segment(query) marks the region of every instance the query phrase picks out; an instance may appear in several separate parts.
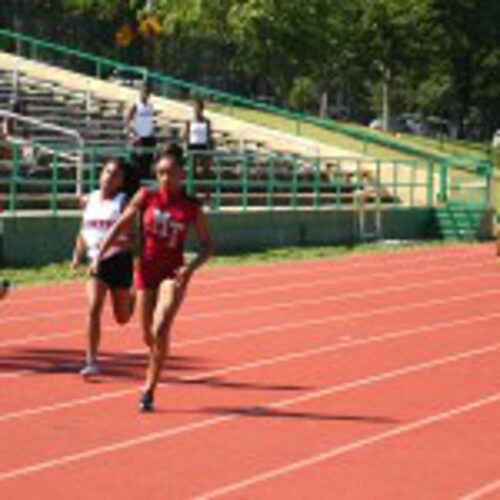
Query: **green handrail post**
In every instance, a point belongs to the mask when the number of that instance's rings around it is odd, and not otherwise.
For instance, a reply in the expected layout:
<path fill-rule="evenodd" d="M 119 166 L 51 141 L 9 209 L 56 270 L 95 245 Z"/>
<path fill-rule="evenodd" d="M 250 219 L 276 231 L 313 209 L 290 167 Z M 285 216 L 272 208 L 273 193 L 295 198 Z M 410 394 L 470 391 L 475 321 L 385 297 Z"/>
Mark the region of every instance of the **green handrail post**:
<path fill-rule="evenodd" d="M 295 211 L 298 207 L 298 199 L 297 201 L 298 193 L 298 172 L 297 157 L 295 156 L 293 157 L 292 168 L 292 206 Z"/>
<path fill-rule="evenodd" d="M 132 161 L 134 151 L 133 146 L 129 145 L 131 144 L 129 142 L 126 147 L 124 152 L 124 156 L 127 162 L 131 163 Z"/>
<path fill-rule="evenodd" d="M 215 210 L 220 212 L 221 204 L 221 194 L 222 184 L 221 161 L 221 156 L 216 154 L 215 159 L 216 189 Z"/>
<path fill-rule="evenodd" d="M 320 177 L 321 173 L 320 169 L 321 167 L 320 163 L 320 159 L 321 158 L 317 157 L 314 162 L 314 178 L 313 182 L 314 198 L 314 208 L 316 209 L 320 208 L 320 183 L 321 179 Z"/>
<path fill-rule="evenodd" d="M 342 174 L 342 160 L 339 160 L 338 164 L 334 166 L 334 170 L 333 179 L 335 187 L 335 191 L 336 197 L 335 206 L 337 210 L 341 210 L 342 200 L 342 194 L 344 187 L 344 178 Z"/>
<path fill-rule="evenodd" d="M 490 160 L 488 163 L 489 167 L 486 173 L 485 184 L 486 194 L 486 198 L 485 202 L 486 204 L 486 208 L 495 207 L 496 198 L 494 188 L 495 190 L 494 173 L 494 165 Z"/>
<path fill-rule="evenodd" d="M 377 159 L 375 164 L 376 166 L 376 177 L 375 181 L 376 185 L 376 201 L 377 205 L 380 205 L 381 201 L 381 191 L 380 186 L 382 185 L 381 182 L 381 160 Z"/>
<path fill-rule="evenodd" d="M 356 162 L 355 188 L 354 193 L 361 192 L 361 191 L 363 187 L 362 181 L 361 170 L 361 164 L 359 159 L 357 159 Z M 362 199 L 361 201 L 361 196 L 355 196 L 354 202 L 356 210 L 360 210 Z"/>
<path fill-rule="evenodd" d="M 430 208 L 433 204 L 434 200 L 434 165 L 429 159 L 426 163 L 427 181 L 427 204 Z"/>
<path fill-rule="evenodd" d="M 12 214 L 16 211 L 17 205 L 17 194 L 19 178 L 20 162 L 21 155 L 20 148 L 20 144 L 13 144 L 13 158 L 12 169 L 10 178 L 9 201 L 9 210 Z"/>
<path fill-rule="evenodd" d="M 53 214 L 57 214 L 58 208 L 59 174 L 59 167 L 60 151 L 56 148 L 54 155 L 54 159 L 52 169 L 51 195 L 50 203 L 50 207 Z"/>
<path fill-rule="evenodd" d="M 242 187 L 243 201 L 242 199 L 243 206 L 242 204 L 243 211 L 247 211 L 248 207 L 248 194 L 249 182 L 248 173 L 249 175 L 248 169 L 249 165 L 248 164 L 248 157 L 249 156 L 245 155 L 243 161 L 242 183 Z"/>
<path fill-rule="evenodd" d="M 439 169 L 440 184 L 439 188 L 438 199 L 441 202 L 446 202 L 448 199 L 448 163 L 445 159 L 440 162 Z"/>
<path fill-rule="evenodd" d="M 102 69 L 102 63 L 101 59 L 97 59 L 95 63 L 96 65 L 96 76 L 98 79 L 102 79 L 103 74 Z"/>
<path fill-rule="evenodd" d="M 410 177 L 410 207 L 413 207 L 415 199 L 414 198 L 415 195 L 416 179 L 417 163 L 418 162 L 414 161 L 410 163 L 411 172 Z"/>
<path fill-rule="evenodd" d="M 33 42 L 30 45 L 30 59 L 36 60 L 38 57 L 38 47 L 37 43 Z"/>
<path fill-rule="evenodd" d="M 186 183 L 187 193 L 191 196 L 193 196 L 195 191 L 194 184 L 195 179 L 194 178 L 194 157 L 193 153 L 189 152 L 188 154 L 186 163 L 187 167 L 187 176 Z"/>
<path fill-rule="evenodd" d="M 397 198 L 399 185 L 398 176 L 399 172 L 398 171 L 399 167 L 397 161 L 393 161 L 392 163 L 393 169 L 393 183 L 394 197 Z"/>
<path fill-rule="evenodd" d="M 274 159 L 270 154 L 266 161 L 267 191 L 266 202 L 266 206 L 269 210 L 273 210 L 274 206 L 273 200 L 274 184 Z"/>

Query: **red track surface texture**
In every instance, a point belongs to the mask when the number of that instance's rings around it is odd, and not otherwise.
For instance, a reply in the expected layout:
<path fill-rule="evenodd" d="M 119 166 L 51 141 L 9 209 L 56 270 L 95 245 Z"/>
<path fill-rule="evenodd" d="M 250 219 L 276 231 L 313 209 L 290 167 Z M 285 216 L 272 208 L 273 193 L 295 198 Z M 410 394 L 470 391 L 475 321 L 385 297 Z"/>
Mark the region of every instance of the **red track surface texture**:
<path fill-rule="evenodd" d="M 85 302 L 81 285 L 70 284 L 20 289 L 0 305 L 0 499 L 62 498 L 151 499 L 217 498 L 280 499 L 405 499 L 500 498 L 500 335 L 500 268 L 488 246 L 463 246 L 351 257 L 346 259 L 288 263 L 204 271 L 194 281 L 189 296 L 174 327 L 174 352 L 157 397 L 157 411 L 149 416 L 137 413 L 136 403 L 143 376 L 145 357 L 136 320 L 122 329 L 114 324 L 107 313 L 103 331 L 102 362 L 104 373 L 92 383 L 84 382 L 77 373 L 83 359 Z"/>

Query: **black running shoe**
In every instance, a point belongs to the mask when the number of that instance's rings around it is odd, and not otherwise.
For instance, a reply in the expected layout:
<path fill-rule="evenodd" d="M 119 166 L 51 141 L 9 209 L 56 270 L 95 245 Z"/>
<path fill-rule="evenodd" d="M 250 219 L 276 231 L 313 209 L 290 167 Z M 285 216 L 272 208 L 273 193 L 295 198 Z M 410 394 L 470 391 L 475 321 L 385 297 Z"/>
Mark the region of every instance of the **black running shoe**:
<path fill-rule="evenodd" d="M 154 408 L 154 400 L 153 393 L 150 391 L 144 391 L 146 392 L 142 393 L 139 401 L 139 410 L 142 412 L 152 412 Z"/>

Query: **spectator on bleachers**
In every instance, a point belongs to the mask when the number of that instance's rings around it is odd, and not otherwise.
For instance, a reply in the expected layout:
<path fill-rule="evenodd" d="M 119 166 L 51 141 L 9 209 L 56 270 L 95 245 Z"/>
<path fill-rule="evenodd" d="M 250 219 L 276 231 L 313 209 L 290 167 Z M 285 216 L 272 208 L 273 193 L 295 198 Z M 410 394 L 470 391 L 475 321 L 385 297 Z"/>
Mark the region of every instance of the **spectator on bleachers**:
<path fill-rule="evenodd" d="M 213 141 L 211 123 L 209 119 L 204 116 L 204 104 L 202 100 L 195 100 L 192 118 L 187 122 L 185 134 L 186 144 L 188 152 L 193 153 L 195 164 L 208 163 L 203 159 L 208 157 L 202 154 L 196 155 L 197 152 L 204 152 L 212 150 L 214 146 Z"/>
<path fill-rule="evenodd" d="M 192 117 L 186 124 L 185 136 L 186 148 L 189 156 L 191 156 L 195 179 L 207 179 L 211 178 L 211 159 L 209 152 L 214 149 L 214 144 L 211 123 L 209 119 L 204 116 L 204 103 L 201 99 L 197 99 L 194 104 Z M 210 197 L 210 188 L 204 188 L 204 196 L 207 201 Z"/>
<path fill-rule="evenodd" d="M 130 140 L 133 147 L 133 161 L 136 166 L 140 180 L 148 180 L 152 178 L 152 167 L 156 145 L 157 143 L 155 135 L 154 112 L 153 106 L 149 103 L 150 95 L 150 90 L 145 86 L 141 91 L 138 99 L 127 111 L 125 118 L 126 126 L 130 134 Z"/>

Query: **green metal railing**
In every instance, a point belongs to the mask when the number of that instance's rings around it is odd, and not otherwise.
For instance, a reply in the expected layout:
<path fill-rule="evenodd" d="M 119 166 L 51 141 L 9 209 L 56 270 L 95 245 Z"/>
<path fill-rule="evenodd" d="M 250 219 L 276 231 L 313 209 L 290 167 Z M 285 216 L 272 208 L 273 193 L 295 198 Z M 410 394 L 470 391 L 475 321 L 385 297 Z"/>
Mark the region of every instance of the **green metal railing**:
<path fill-rule="evenodd" d="M 242 155 L 205 152 L 187 155 L 185 163 L 185 191 L 199 197 L 211 212 L 230 209 L 245 211 L 256 208 L 268 210 L 285 209 L 317 209 L 340 210 L 371 206 L 402 207 L 429 207 L 452 202 L 465 203 L 482 209 L 491 206 L 490 198 L 492 171 L 486 166 L 478 166 L 476 172 L 458 175 L 448 162 L 367 160 L 363 158 L 312 157 L 246 154 Z M 12 213 L 26 208 L 44 208 L 56 213 L 67 208 L 78 208 L 79 195 L 98 188 L 99 175 L 106 158 L 118 156 L 133 160 L 134 151 L 129 148 L 87 148 L 79 152 L 84 161 L 80 175 L 76 167 L 65 164 L 66 149 L 55 149 L 49 165 L 39 167 L 23 156 L 23 144 L 0 143 L 4 158 L 0 162 L 0 195 L 4 209 Z"/>
<path fill-rule="evenodd" d="M 436 162 L 440 161 L 445 157 L 437 153 L 433 154 L 419 146 L 381 135 L 358 126 L 339 123 L 335 121 L 295 112 L 276 106 L 215 90 L 139 67 L 127 65 L 117 61 L 41 40 L 10 30 L 0 29 L 0 49 L 39 61 L 45 61 L 53 65 L 65 67 L 101 79 L 108 79 L 114 71 L 125 70 L 142 78 L 146 76 L 155 93 L 161 96 L 176 99 L 184 99 L 197 96 L 228 108 L 227 113 L 232 114 L 238 108 L 261 111 L 287 119 L 294 123 L 294 133 L 300 136 L 303 125 L 308 124 L 332 131 L 358 141 L 360 150 L 363 154 L 367 153 L 369 144 L 375 145 L 411 156 Z M 470 158 L 467 163 L 475 162 L 479 158 Z"/>

